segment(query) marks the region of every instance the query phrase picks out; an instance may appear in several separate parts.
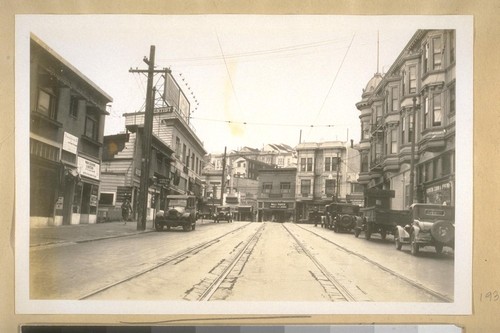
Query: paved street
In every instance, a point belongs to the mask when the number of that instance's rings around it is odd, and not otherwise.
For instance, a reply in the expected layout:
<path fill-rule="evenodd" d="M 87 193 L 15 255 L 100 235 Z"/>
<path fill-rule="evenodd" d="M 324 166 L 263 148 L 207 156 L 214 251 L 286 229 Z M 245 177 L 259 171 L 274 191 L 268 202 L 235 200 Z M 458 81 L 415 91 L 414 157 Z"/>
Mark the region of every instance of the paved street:
<path fill-rule="evenodd" d="M 169 300 L 292 301 L 398 301 L 434 302 L 450 301 L 453 296 L 454 253 L 446 252 L 439 256 L 431 249 L 423 250 L 419 257 L 412 256 L 407 248 L 397 252 L 390 236 L 384 241 L 376 238 L 369 241 L 347 233 L 338 233 L 309 224 L 254 222 L 214 223 L 209 220 L 199 220 L 195 231 L 185 232 L 181 229 L 154 233 L 150 225 L 143 231 L 137 231 L 135 222 L 119 222 L 90 225 L 38 228 L 31 229 L 30 264 L 30 298 L 35 299 Z"/>

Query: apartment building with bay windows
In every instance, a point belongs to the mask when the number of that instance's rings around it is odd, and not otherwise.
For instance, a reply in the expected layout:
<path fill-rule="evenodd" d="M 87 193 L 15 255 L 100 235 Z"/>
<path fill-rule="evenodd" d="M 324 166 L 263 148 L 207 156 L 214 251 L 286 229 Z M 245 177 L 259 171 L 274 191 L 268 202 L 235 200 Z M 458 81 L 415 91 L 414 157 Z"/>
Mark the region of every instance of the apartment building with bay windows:
<path fill-rule="evenodd" d="M 30 222 L 32 226 L 81 224 L 95 223 L 97 219 L 98 198 L 100 189 L 100 172 L 105 116 L 109 114 L 106 110 L 107 103 L 112 102 L 112 98 L 36 36 L 32 34 L 30 39 Z"/>
<path fill-rule="evenodd" d="M 363 90 L 361 101 L 356 104 L 361 124 L 361 138 L 357 147 L 360 154 L 360 172 L 358 180 L 366 189 L 374 188 L 395 190 L 395 196 L 392 200 L 392 209 L 406 209 L 414 202 L 420 202 L 455 205 L 455 122 L 456 110 L 455 75 L 456 59 L 454 30 L 417 30 L 385 75 L 376 73 Z M 414 186 L 412 189 L 410 178 L 413 165 Z"/>
<path fill-rule="evenodd" d="M 350 143 L 338 141 L 332 141 L 330 142 L 318 142 L 300 143 L 296 148 L 298 159 L 296 183 L 296 200 L 297 220 L 308 219 L 310 211 L 320 211 L 324 210 L 324 206 L 334 201 L 341 202 L 351 202 L 363 206 L 363 189 L 359 185 L 357 181 L 359 173 L 359 152 L 352 147 Z"/>

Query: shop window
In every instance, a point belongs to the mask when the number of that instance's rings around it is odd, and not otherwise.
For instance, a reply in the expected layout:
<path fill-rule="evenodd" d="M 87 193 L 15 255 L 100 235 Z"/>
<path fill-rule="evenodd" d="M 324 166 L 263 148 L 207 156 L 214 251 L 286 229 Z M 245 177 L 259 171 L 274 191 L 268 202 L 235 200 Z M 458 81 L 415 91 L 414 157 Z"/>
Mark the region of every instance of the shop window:
<path fill-rule="evenodd" d="M 72 210 L 73 213 L 81 213 L 81 205 L 82 193 L 83 185 L 80 183 L 75 186 L 75 190 L 74 194 Z"/>
<path fill-rule="evenodd" d="M 56 195 L 56 190 L 58 182 L 58 178 L 55 170 L 47 169 L 32 165 L 30 175 L 30 216 L 34 216 L 49 217 L 53 216 L 53 212 Z"/>
<path fill-rule="evenodd" d="M 115 203 L 115 193 L 107 193 L 101 192 L 100 195 L 99 200 L 99 204 L 102 205 L 114 205 Z"/>

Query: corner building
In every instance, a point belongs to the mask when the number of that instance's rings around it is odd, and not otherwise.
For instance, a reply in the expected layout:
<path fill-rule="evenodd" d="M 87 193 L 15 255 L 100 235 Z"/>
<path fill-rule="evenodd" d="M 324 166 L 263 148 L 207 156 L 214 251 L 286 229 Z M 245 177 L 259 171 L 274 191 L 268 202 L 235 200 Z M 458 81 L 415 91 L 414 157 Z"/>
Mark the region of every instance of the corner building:
<path fill-rule="evenodd" d="M 106 110 L 107 105 L 113 99 L 37 37 L 32 34 L 30 39 L 30 226 L 61 225 L 95 223 L 97 219 L 98 200 L 100 188 L 100 172 L 105 116 L 109 114 Z"/>
<path fill-rule="evenodd" d="M 455 118 L 456 114 L 455 73 L 456 62 L 454 30 L 417 30 L 385 75 L 376 73 L 363 90 L 362 99 L 355 105 L 360 112 L 361 132 L 360 142 L 357 146 L 360 153 L 360 172 L 358 180 L 366 189 L 377 188 L 395 190 L 395 197 L 392 201 L 392 209 L 407 209 L 414 202 L 445 204 L 455 204 Z M 411 185 L 412 158 L 413 160 L 414 187 L 410 189 Z M 413 202 L 410 195 L 413 191 Z"/>

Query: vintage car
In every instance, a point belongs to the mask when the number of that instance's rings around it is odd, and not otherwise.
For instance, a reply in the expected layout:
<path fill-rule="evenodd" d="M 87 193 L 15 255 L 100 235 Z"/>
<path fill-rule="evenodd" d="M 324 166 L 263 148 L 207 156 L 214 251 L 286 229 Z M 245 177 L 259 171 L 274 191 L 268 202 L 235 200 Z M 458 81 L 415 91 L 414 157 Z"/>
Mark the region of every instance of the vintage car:
<path fill-rule="evenodd" d="M 308 212 L 308 216 L 307 223 L 312 223 L 316 226 L 320 223 L 323 228 L 324 226 L 324 212 L 322 211 L 315 210 L 311 210 Z"/>
<path fill-rule="evenodd" d="M 230 209 L 230 207 L 219 207 L 217 210 L 216 214 L 214 216 L 214 221 L 215 223 L 219 223 L 221 220 L 229 222 L 232 222 L 232 217 Z"/>
<path fill-rule="evenodd" d="M 356 225 L 356 221 L 360 220 L 359 212 L 360 208 L 358 205 L 347 203 L 332 203 L 325 206 L 326 217 L 325 221 L 326 223 L 326 227 L 332 229 L 336 232 L 343 231 L 350 232 L 354 229 Z"/>
<path fill-rule="evenodd" d="M 434 246 L 435 250 L 439 255 L 442 251 L 444 246 L 454 248 L 455 232 L 455 228 L 454 207 L 434 204 L 413 204 L 410 209 L 411 217 L 411 224 L 403 226 L 397 226 L 397 230 L 395 236 L 395 245 L 398 250 L 401 250 L 403 244 L 410 244 L 412 255 L 418 255 L 420 247 L 430 246 Z"/>
<path fill-rule="evenodd" d="M 155 216 L 154 225 L 156 231 L 162 231 L 166 225 L 168 231 L 173 227 L 182 227 L 184 231 L 195 230 L 197 218 L 196 201 L 196 197 L 188 195 L 167 195 L 167 206 L 166 210 L 159 210 Z"/>

